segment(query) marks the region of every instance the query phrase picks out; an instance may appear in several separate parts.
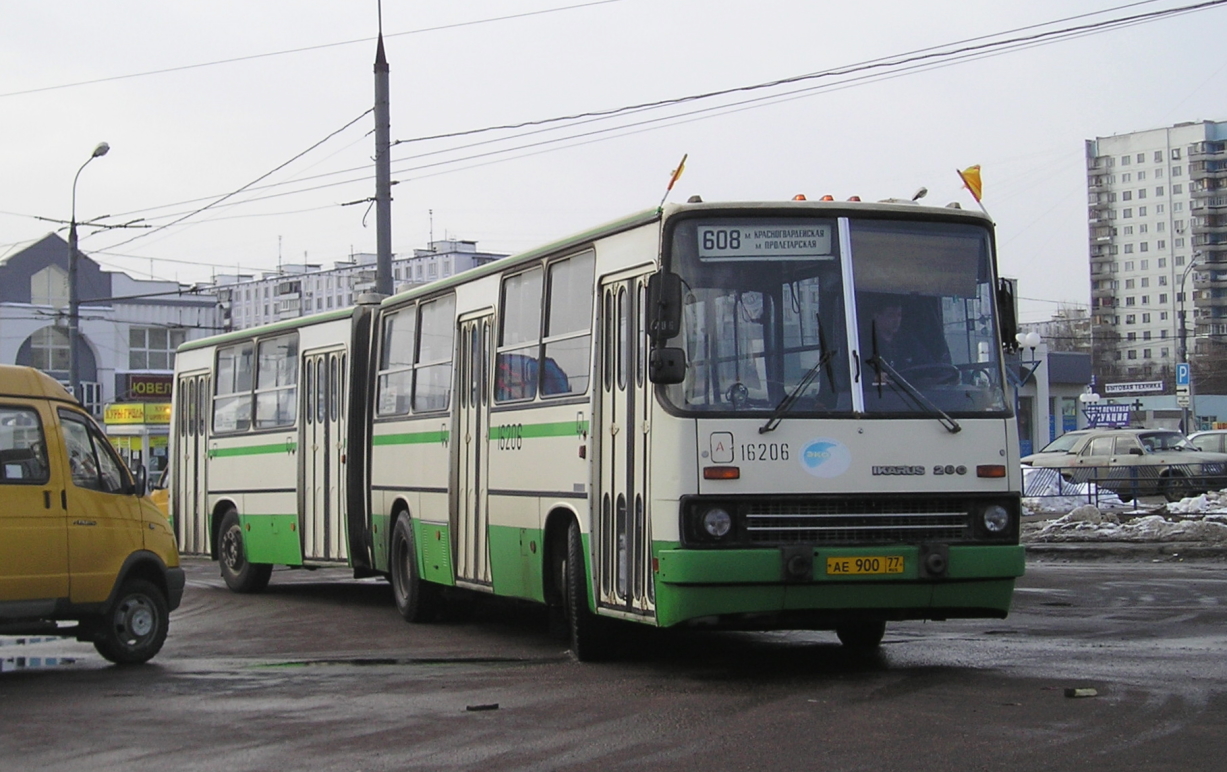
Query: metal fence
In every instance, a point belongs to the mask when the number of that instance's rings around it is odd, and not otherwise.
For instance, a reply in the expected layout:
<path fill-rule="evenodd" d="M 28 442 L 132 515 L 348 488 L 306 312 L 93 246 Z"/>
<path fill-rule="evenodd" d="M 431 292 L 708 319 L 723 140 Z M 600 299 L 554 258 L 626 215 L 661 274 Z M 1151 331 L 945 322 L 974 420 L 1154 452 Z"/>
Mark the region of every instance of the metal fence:
<path fill-rule="evenodd" d="M 1227 478 L 1222 474 L 1204 475 L 1200 464 L 1189 465 L 1085 466 L 1024 468 L 1023 497 L 1041 500 L 1075 499 L 1098 506 L 1125 506 L 1131 502 L 1136 510 L 1141 497 L 1163 497 L 1170 501 L 1175 501 L 1209 491 L 1227 487 Z"/>

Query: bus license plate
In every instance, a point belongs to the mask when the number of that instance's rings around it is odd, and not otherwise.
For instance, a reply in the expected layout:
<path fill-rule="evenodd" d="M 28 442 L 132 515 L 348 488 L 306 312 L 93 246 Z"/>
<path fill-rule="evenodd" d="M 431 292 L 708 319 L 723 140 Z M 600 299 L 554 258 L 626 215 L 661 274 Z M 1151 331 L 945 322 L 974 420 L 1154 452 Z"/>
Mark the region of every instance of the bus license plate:
<path fill-rule="evenodd" d="M 904 566 L 904 560 L 902 556 L 857 556 L 853 557 L 828 557 L 826 563 L 826 575 L 866 575 L 899 574 L 903 572 Z"/>

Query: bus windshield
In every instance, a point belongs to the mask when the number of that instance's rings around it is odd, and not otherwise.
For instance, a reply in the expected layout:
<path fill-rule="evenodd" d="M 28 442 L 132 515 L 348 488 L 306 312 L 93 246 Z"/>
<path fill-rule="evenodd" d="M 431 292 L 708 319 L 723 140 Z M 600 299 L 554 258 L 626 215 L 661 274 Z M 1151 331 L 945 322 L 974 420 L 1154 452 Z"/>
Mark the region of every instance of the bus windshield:
<path fill-rule="evenodd" d="M 863 413 L 909 416 L 941 414 L 974 416 L 1007 411 L 993 310 L 994 286 L 988 229 L 971 223 L 869 219 L 739 217 L 685 220 L 674 226 L 665 265 L 681 277 L 685 289 L 680 343 L 688 365 L 685 381 L 665 389 L 668 402 L 681 411 L 772 414 L 782 407 L 790 414 L 816 416 Z"/>

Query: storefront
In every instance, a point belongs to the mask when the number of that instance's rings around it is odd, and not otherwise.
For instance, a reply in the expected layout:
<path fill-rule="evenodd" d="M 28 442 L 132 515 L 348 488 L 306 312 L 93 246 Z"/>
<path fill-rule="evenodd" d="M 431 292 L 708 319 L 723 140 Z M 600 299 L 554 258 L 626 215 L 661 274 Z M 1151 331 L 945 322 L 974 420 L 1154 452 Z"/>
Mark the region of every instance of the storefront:
<path fill-rule="evenodd" d="M 132 470 L 145 465 L 150 480 L 154 479 L 167 466 L 169 429 L 171 415 L 170 390 L 170 376 L 130 375 L 127 393 L 134 399 L 150 401 L 136 401 L 111 404 L 106 407 L 104 415 L 105 428 L 109 438 Z"/>

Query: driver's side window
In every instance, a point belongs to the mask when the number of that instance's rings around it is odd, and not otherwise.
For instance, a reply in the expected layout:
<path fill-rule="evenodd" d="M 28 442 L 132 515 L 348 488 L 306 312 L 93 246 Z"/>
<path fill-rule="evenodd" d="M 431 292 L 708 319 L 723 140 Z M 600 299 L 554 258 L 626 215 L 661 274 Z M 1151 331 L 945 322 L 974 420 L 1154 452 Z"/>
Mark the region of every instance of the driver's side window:
<path fill-rule="evenodd" d="M 72 481 L 75 486 L 108 493 L 123 493 L 128 484 L 119 461 L 107 440 L 84 420 L 71 412 L 61 410 L 60 421 L 69 458 Z"/>

